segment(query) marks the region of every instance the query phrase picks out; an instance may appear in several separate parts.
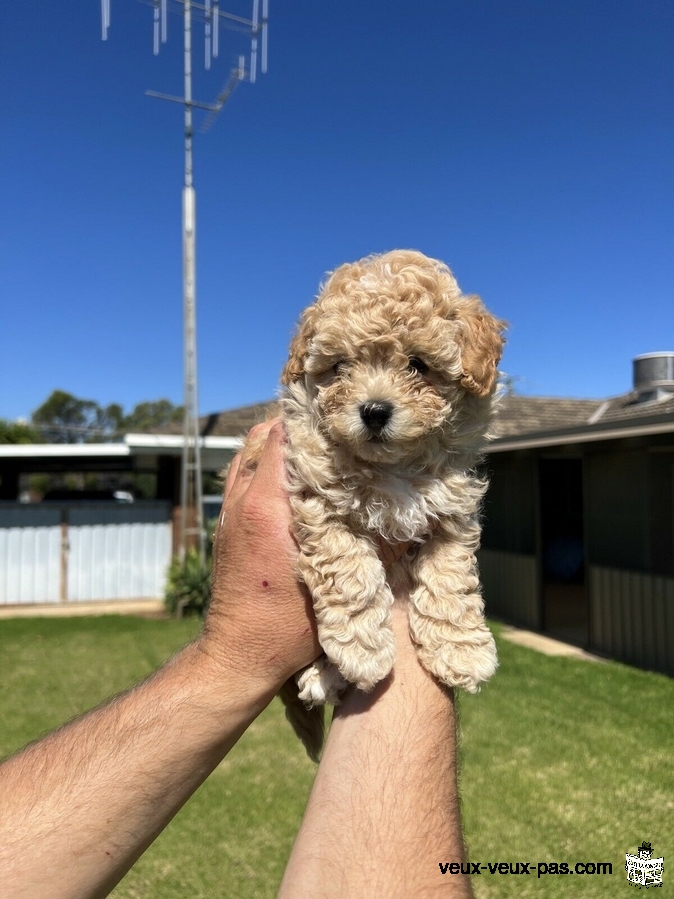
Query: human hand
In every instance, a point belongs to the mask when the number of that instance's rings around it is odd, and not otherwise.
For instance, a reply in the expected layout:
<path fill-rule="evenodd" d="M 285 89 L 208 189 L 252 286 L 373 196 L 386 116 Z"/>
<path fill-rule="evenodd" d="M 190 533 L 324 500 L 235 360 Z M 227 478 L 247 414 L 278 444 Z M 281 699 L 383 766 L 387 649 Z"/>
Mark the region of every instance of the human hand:
<path fill-rule="evenodd" d="M 254 426 L 246 444 L 261 447 L 257 464 L 251 464 L 241 452 L 233 460 L 227 477 L 223 505 L 214 540 L 212 575 L 212 598 L 202 637 L 202 646 L 219 664 L 245 671 L 262 689 L 276 692 L 289 676 L 312 662 L 320 653 L 310 598 L 296 576 L 297 547 L 291 533 L 291 512 L 286 492 L 282 426 L 277 420 Z"/>
<path fill-rule="evenodd" d="M 321 654 L 310 597 L 298 580 L 296 572 L 297 546 L 292 535 L 291 511 L 286 490 L 283 429 L 279 418 L 256 426 L 251 430 L 244 450 L 233 461 L 227 478 L 224 501 L 214 541 L 212 599 L 200 644 L 219 665 L 245 671 L 266 690 L 276 692 L 289 677 L 312 662 Z M 392 545 L 379 541 L 378 551 L 387 569 L 402 556 L 410 544 Z"/>

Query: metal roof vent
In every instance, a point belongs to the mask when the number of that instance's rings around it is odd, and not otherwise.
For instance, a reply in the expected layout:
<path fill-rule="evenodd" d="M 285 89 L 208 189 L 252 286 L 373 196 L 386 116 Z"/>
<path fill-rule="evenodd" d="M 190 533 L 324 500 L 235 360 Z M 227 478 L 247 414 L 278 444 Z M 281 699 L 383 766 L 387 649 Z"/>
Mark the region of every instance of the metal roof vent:
<path fill-rule="evenodd" d="M 641 403 L 658 401 L 674 396 L 674 352 L 661 352 L 640 355 L 633 358 L 633 383 L 634 389 L 638 396 L 636 402 Z"/>

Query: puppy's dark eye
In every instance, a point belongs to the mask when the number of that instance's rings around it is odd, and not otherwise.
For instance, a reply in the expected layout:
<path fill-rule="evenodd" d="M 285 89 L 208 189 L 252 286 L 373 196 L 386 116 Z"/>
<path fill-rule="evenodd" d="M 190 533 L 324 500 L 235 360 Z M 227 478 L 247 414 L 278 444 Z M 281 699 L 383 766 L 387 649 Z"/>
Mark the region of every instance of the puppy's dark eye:
<path fill-rule="evenodd" d="M 408 365 L 410 369 L 422 375 L 428 372 L 429 368 L 427 364 L 421 359 L 418 357 L 414 356 L 409 359 Z"/>
<path fill-rule="evenodd" d="M 332 370 L 335 375 L 343 374 L 346 368 L 346 364 L 345 360 L 338 360 L 333 366 Z"/>

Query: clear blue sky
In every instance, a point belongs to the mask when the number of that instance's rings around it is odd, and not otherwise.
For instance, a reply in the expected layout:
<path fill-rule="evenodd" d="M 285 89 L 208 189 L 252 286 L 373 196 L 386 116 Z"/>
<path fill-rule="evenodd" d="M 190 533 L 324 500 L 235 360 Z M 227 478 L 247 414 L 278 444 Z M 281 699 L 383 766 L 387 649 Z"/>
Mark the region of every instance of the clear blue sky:
<path fill-rule="evenodd" d="M 632 355 L 674 348 L 674 2 L 668 0 L 310 0 L 270 1 L 269 72 L 254 85 L 241 85 L 209 134 L 196 137 L 198 340 L 201 412 L 213 411 L 272 398 L 295 321 L 328 269 L 371 252 L 410 246 L 448 261 L 465 292 L 476 292 L 512 326 L 502 367 L 526 394 L 604 397 L 630 389 Z M 182 341 L 180 204 L 183 164 L 181 107 L 144 97 L 146 88 L 178 94 L 182 87 L 181 19 L 171 15 L 168 44 L 157 59 L 151 54 L 151 8 L 133 0 L 113 0 L 109 41 L 101 43 L 98 1 L 7 0 L 0 12 L 3 140 L 1 240 L 0 417 L 27 416 L 55 388 L 128 408 L 143 399 L 182 399 Z M 212 101 L 224 80 L 242 39 L 222 32 L 220 59 L 209 74 L 203 71 L 202 32 L 195 30 L 195 98 Z M 243 0 L 220 1 L 231 11 L 251 9 Z"/>

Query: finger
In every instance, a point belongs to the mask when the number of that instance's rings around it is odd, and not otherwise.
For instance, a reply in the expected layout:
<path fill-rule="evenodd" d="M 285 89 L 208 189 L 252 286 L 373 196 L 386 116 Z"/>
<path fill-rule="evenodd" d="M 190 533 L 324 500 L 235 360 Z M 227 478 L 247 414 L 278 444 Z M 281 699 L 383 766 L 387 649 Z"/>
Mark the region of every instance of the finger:
<path fill-rule="evenodd" d="M 267 493 L 287 500 L 285 461 L 284 452 L 285 436 L 281 420 L 277 419 L 269 423 L 269 427 L 267 439 L 260 457 L 254 479 L 254 485 Z"/>
<path fill-rule="evenodd" d="M 220 535 L 224 527 L 227 509 L 231 507 L 231 497 L 232 489 L 236 480 L 241 463 L 241 453 L 237 453 L 233 458 L 228 468 L 223 493 L 223 499 L 213 537 L 213 557 L 217 558 L 218 554 L 219 540 Z"/>
<path fill-rule="evenodd" d="M 238 454 L 234 459 L 227 480 L 223 505 L 221 511 L 221 521 L 224 520 L 225 511 L 233 506 L 241 497 L 248 487 L 252 479 L 253 472 L 246 466 L 243 452 Z"/>
<path fill-rule="evenodd" d="M 227 474 L 224 493 L 224 503 L 227 503 L 232 487 L 235 481 L 241 463 L 242 453 L 240 452 L 235 455 L 231 463 Z"/>
<path fill-rule="evenodd" d="M 247 436 L 245 444 L 242 450 L 235 459 L 236 469 L 233 473 L 233 478 L 226 494 L 226 504 L 230 505 L 239 501 L 248 489 L 253 478 L 268 435 L 274 424 L 274 419 L 253 426 Z"/>
<path fill-rule="evenodd" d="M 238 503 L 249 487 L 252 481 L 255 471 L 247 462 L 242 453 L 234 477 L 229 487 L 223 508 L 230 508 Z"/>
<path fill-rule="evenodd" d="M 281 420 L 278 418 L 273 418 L 257 424 L 252 427 L 247 436 L 246 443 L 258 444 L 261 440 L 263 443 L 267 436 L 276 423 Z"/>

